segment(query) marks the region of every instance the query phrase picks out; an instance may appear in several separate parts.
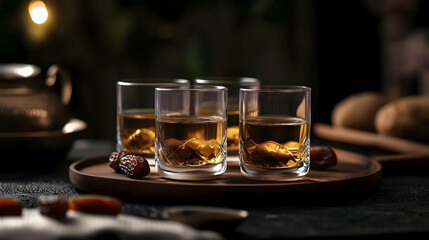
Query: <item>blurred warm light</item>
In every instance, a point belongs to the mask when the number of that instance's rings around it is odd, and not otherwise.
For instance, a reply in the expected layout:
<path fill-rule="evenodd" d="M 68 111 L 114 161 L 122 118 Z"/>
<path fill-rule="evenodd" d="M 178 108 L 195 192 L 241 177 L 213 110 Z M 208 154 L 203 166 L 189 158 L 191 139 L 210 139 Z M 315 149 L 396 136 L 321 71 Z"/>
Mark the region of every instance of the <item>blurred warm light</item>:
<path fill-rule="evenodd" d="M 23 77 L 27 77 L 31 76 L 34 72 L 34 69 L 31 67 L 23 67 L 25 68 L 21 68 L 17 70 L 17 73 Z"/>
<path fill-rule="evenodd" d="M 62 133 L 67 134 L 67 133 L 71 133 L 71 132 L 75 131 L 75 126 L 73 124 L 67 123 L 62 129 Z"/>
<path fill-rule="evenodd" d="M 48 12 L 45 5 L 42 1 L 31 1 L 28 8 L 31 18 L 36 24 L 41 24 L 45 22 L 47 20 L 48 16 Z"/>
<path fill-rule="evenodd" d="M 65 134 L 67 134 L 75 132 L 80 131 L 86 128 L 87 126 L 85 122 L 78 119 L 74 119 L 73 117 L 62 129 L 62 133 Z"/>

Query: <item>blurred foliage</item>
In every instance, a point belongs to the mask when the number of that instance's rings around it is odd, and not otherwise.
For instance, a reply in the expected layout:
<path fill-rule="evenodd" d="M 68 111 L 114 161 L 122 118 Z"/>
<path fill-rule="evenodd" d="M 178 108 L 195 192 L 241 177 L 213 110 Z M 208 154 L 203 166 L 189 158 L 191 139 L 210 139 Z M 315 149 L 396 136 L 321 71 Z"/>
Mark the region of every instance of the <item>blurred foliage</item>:
<path fill-rule="evenodd" d="M 269 46 L 271 41 L 281 41 L 280 47 L 289 41 L 285 35 L 293 25 L 285 22 L 293 21 L 294 1 L 255 0 L 251 1 L 182 1 L 174 0 L 152 1 L 121 1 L 117 0 L 67 1 L 45 0 L 49 13 L 49 18 L 45 26 L 38 26 L 30 21 L 26 9 L 28 1 L 1 1 L 1 18 L 0 61 L 5 62 L 17 61 L 22 62 L 32 62 L 45 66 L 54 62 L 68 65 L 78 71 L 82 65 L 89 67 L 93 65 L 98 69 L 100 64 L 113 69 L 120 75 L 149 75 L 195 77 L 199 75 L 241 75 L 245 74 L 264 75 L 256 70 L 260 64 L 251 62 L 250 58 L 260 59 L 260 54 L 278 54 L 287 59 L 286 49 L 271 50 Z M 271 77 L 282 79 L 286 71 L 274 69 L 280 73 Z M 307 6 L 304 10 L 311 10 L 311 4 Z M 246 46 L 259 48 L 247 49 Z M 36 38 L 34 32 L 41 36 Z M 289 67 L 285 64 L 282 68 Z"/>
<path fill-rule="evenodd" d="M 34 24 L 29 17 L 27 8 L 29 1 L 15 0 L 0 0 L 0 62 L 18 62 L 33 63 L 46 69 L 52 64 L 57 63 L 69 70 L 73 78 L 74 92 L 72 98 L 71 107 L 75 116 L 88 121 L 93 137 L 113 138 L 115 134 L 115 82 L 121 78 L 150 76 L 161 77 L 179 77 L 192 79 L 204 75 L 244 76 L 257 77 L 268 83 L 313 85 L 316 81 L 316 49 L 314 9 L 316 3 L 311 0 L 211 0 L 207 1 L 181 0 L 45 0 L 49 15 L 47 22 L 41 25 Z"/>

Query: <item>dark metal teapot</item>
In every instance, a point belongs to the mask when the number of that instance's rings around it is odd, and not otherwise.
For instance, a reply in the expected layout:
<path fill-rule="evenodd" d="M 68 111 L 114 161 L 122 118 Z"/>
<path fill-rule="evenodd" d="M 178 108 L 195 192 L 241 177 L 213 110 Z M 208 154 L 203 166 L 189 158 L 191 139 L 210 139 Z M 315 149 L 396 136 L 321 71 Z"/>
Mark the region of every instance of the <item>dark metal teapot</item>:
<path fill-rule="evenodd" d="M 41 69 L 35 65 L 27 64 L 0 64 L 0 132 L 20 132 L 43 131 L 60 130 L 70 118 L 67 107 L 71 97 L 72 89 L 71 80 L 67 74 L 61 74 L 61 93 L 59 94 L 50 87 L 54 85 L 59 74 L 60 70 L 59 65 L 52 65 L 47 71 L 47 75 L 44 80 L 41 76 Z"/>

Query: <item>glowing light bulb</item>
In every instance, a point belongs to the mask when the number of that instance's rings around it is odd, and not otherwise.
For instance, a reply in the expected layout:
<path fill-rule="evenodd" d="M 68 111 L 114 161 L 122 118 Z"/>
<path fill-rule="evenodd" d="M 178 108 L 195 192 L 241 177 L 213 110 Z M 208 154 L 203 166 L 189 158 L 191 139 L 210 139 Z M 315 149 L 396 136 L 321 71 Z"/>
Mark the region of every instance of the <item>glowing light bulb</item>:
<path fill-rule="evenodd" d="M 42 1 L 31 1 L 28 8 L 32 21 L 37 24 L 41 24 L 45 22 L 47 20 L 48 16 L 48 12 L 45 5 Z"/>

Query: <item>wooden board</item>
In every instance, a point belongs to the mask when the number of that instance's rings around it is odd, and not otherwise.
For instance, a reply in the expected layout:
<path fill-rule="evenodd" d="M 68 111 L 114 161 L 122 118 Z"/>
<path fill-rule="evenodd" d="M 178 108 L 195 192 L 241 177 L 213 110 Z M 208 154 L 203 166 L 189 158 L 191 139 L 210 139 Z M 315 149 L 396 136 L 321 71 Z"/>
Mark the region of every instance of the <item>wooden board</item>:
<path fill-rule="evenodd" d="M 316 123 L 313 127 L 313 131 L 315 135 L 321 138 L 330 140 L 335 141 L 358 145 L 365 146 L 376 147 L 387 150 L 400 153 L 429 153 L 429 145 L 419 142 L 403 139 L 385 135 L 378 134 L 373 132 L 370 132 L 342 127 L 338 127 L 332 126 L 325 124 Z"/>
<path fill-rule="evenodd" d="M 235 166 L 228 167 L 227 171 L 218 179 L 203 181 L 178 181 L 161 178 L 156 172 L 155 168 L 151 168 L 151 173 L 142 179 L 132 179 L 122 174 L 114 172 L 108 165 L 108 155 L 84 159 L 71 164 L 69 170 L 69 177 L 72 184 L 78 189 L 90 193 L 104 194 L 122 197 L 130 197 L 143 199 L 152 198 L 181 198 L 186 199 L 215 197 L 220 200 L 226 200 L 231 197 L 244 197 L 248 196 L 257 197 L 303 194 L 328 190 L 345 190 L 370 189 L 377 185 L 381 178 L 381 165 L 361 155 L 336 149 L 339 164 L 324 171 L 311 170 L 303 180 L 289 182 L 272 182 L 247 179 L 241 175 L 239 167 Z"/>
<path fill-rule="evenodd" d="M 397 168 L 409 167 L 414 168 L 429 167 L 429 145 L 419 142 L 393 137 L 365 131 L 341 127 L 337 127 L 325 124 L 317 123 L 313 125 L 313 132 L 317 137 L 328 140 L 361 146 L 372 147 L 391 151 L 396 153 L 387 155 L 370 157 L 370 159 L 377 161 L 383 164 L 383 168 L 388 165 Z"/>

